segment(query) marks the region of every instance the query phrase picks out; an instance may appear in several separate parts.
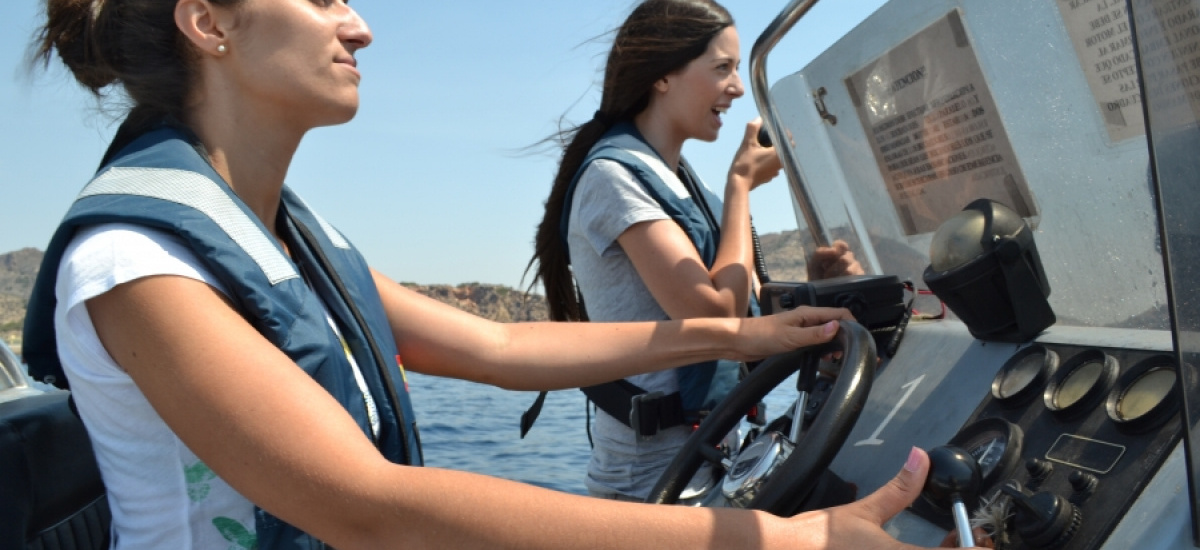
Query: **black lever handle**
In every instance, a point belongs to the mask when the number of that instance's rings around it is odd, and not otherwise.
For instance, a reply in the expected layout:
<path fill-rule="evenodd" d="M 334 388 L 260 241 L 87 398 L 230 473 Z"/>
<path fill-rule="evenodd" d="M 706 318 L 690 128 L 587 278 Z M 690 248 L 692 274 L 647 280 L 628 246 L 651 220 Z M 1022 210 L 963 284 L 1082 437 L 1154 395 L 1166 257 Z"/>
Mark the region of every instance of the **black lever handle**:
<path fill-rule="evenodd" d="M 930 470 L 922 493 L 932 503 L 953 513 L 961 547 L 974 547 L 975 545 L 966 502 L 976 503 L 982 483 L 982 477 L 978 463 L 971 455 L 961 448 L 950 446 L 944 446 L 931 449 L 928 453 L 930 460 Z"/>

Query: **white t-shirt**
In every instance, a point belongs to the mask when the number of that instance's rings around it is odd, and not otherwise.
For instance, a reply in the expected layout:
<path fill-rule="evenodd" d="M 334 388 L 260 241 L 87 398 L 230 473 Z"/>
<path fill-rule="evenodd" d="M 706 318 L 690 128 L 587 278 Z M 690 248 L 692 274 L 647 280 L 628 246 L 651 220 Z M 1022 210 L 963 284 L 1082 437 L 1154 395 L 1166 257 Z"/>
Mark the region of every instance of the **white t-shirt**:
<path fill-rule="evenodd" d="M 672 219 L 628 169 L 616 161 L 596 159 L 583 171 L 574 193 L 568 225 L 567 237 L 573 273 L 584 300 L 589 319 L 596 322 L 653 321 L 670 319 L 642 280 L 632 262 L 617 242 L 617 238 L 630 227 L 640 222 Z M 690 425 L 668 428 L 649 438 L 640 438 L 631 428 L 602 411 L 598 411 L 593 428 L 593 449 L 585 484 L 593 495 L 645 498 L 692 431 Z M 650 392 L 659 391 L 668 394 L 679 391 L 674 369 L 629 377 L 630 382 Z M 668 185 L 682 196 L 687 196 L 686 188 L 678 181 L 668 181 Z"/>
<path fill-rule="evenodd" d="M 113 518 L 113 549 L 251 548 L 255 541 L 254 505 L 218 477 L 185 446 L 156 413 L 126 372 L 112 359 L 99 340 L 84 302 L 124 283 L 154 275 L 175 275 L 202 281 L 228 295 L 222 284 L 201 265 L 193 253 L 174 235 L 130 224 L 108 224 L 82 229 L 68 247 L 58 270 L 55 319 L 58 353 L 71 386 L 74 401 L 87 428 L 107 490 Z"/>
<path fill-rule="evenodd" d="M 253 504 L 230 487 L 189 450 L 155 412 L 128 374 L 112 359 L 99 340 L 84 302 L 126 282 L 154 275 L 176 275 L 202 281 L 226 295 L 231 295 L 177 235 L 131 224 L 105 224 L 82 229 L 67 247 L 58 271 L 55 318 L 58 353 L 71 386 L 73 397 L 88 431 L 107 490 L 113 516 L 114 549 L 254 548 L 257 544 Z M 379 434 L 379 415 L 358 367 L 343 340 L 343 347 L 352 366 L 374 433 Z M 332 331 L 342 340 L 341 333 L 330 315 L 325 313 Z"/>

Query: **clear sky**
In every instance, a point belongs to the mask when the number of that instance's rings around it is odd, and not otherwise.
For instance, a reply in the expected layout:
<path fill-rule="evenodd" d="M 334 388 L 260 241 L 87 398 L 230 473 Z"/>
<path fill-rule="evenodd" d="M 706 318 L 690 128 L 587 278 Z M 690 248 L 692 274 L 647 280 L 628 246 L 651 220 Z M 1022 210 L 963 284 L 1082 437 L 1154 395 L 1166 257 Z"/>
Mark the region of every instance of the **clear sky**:
<path fill-rule="evenodd" d="M 598 105 L 601 73 L 610 38 L 605 33 L 619 25 L 635 3 L 631 0 L 465 0 L 455 1 L 353 0 L 353 4 L 374 32 L 374 43 L 356 56 L 363 74 L 361 110 L 350 124 L 313 130 L 304 141 L 289 172 L 288 183 L 360 248 L 372 265 L 395 279 L 426 284 L 491 283 L 518 286 L 532 250 L 532 238 L 557 162 L 557 152 L 529 152 L 527 148 L 555 131 L 561 117 L 572 124 L 587 120 Z M 74 195 L 91 176 L 115 128 L 117 111 L 107 113 L 55 63 L 50 71 L 26 72 L 23 58 L 41 12 L 40 0 L 4 0 L 0 5 L 0 190 L 0 254 L 29 246 L 42 249 Z M 754 42 L 787 2 L 762 0 L 726 0 L 740 31 L 746 96 L 734 103 L 717 143 L 689 142 L 683 151 L 703 179 L 718 193 L 747 121 L 758 115 L 748 82 L 749 55 Z M 880 0 L 827 0 L 818 3 L 769 56 L 767 71 L 771 84 L 795 72 L 884 3 Z M 752 193 L 752 214 L 760 234 L 794 229 L 797 225 L 783 176 Z"/>

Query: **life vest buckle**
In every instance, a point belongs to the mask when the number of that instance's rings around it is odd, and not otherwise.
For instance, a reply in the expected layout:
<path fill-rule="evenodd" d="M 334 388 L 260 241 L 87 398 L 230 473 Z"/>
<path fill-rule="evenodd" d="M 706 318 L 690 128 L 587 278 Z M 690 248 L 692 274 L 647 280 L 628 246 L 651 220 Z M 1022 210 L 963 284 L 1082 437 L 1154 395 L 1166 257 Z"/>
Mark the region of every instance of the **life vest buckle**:
<path fill-rule="evenodd" d="M 683 423 L 680 395 L 676 392 L 666 396 L 662 391 L 654 391 L 631 396 L 630 401 L 629 423 L 631 428 L 635 430 L 639 437 L 647 438 L 655 435 L 662 429 L 678 425 Z"/>

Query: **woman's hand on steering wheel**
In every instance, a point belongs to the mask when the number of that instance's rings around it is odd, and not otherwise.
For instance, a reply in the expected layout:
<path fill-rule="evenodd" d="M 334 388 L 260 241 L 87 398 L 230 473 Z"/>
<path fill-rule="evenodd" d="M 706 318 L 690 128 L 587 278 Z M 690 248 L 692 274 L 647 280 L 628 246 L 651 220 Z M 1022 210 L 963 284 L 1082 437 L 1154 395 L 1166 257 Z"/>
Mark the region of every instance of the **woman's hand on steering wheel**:
<path fill-rule="evenodd" d="M 794 309 L 762 317 L 740 319 L 739 335 L 736 348 L 737 356 L 730 358 L 746 361 L 753 361 L 798 349 L 827 343 L 834 337 L 839 327 L 838 321 L 855 321 L 848 309 L 801 306 Z"/>

